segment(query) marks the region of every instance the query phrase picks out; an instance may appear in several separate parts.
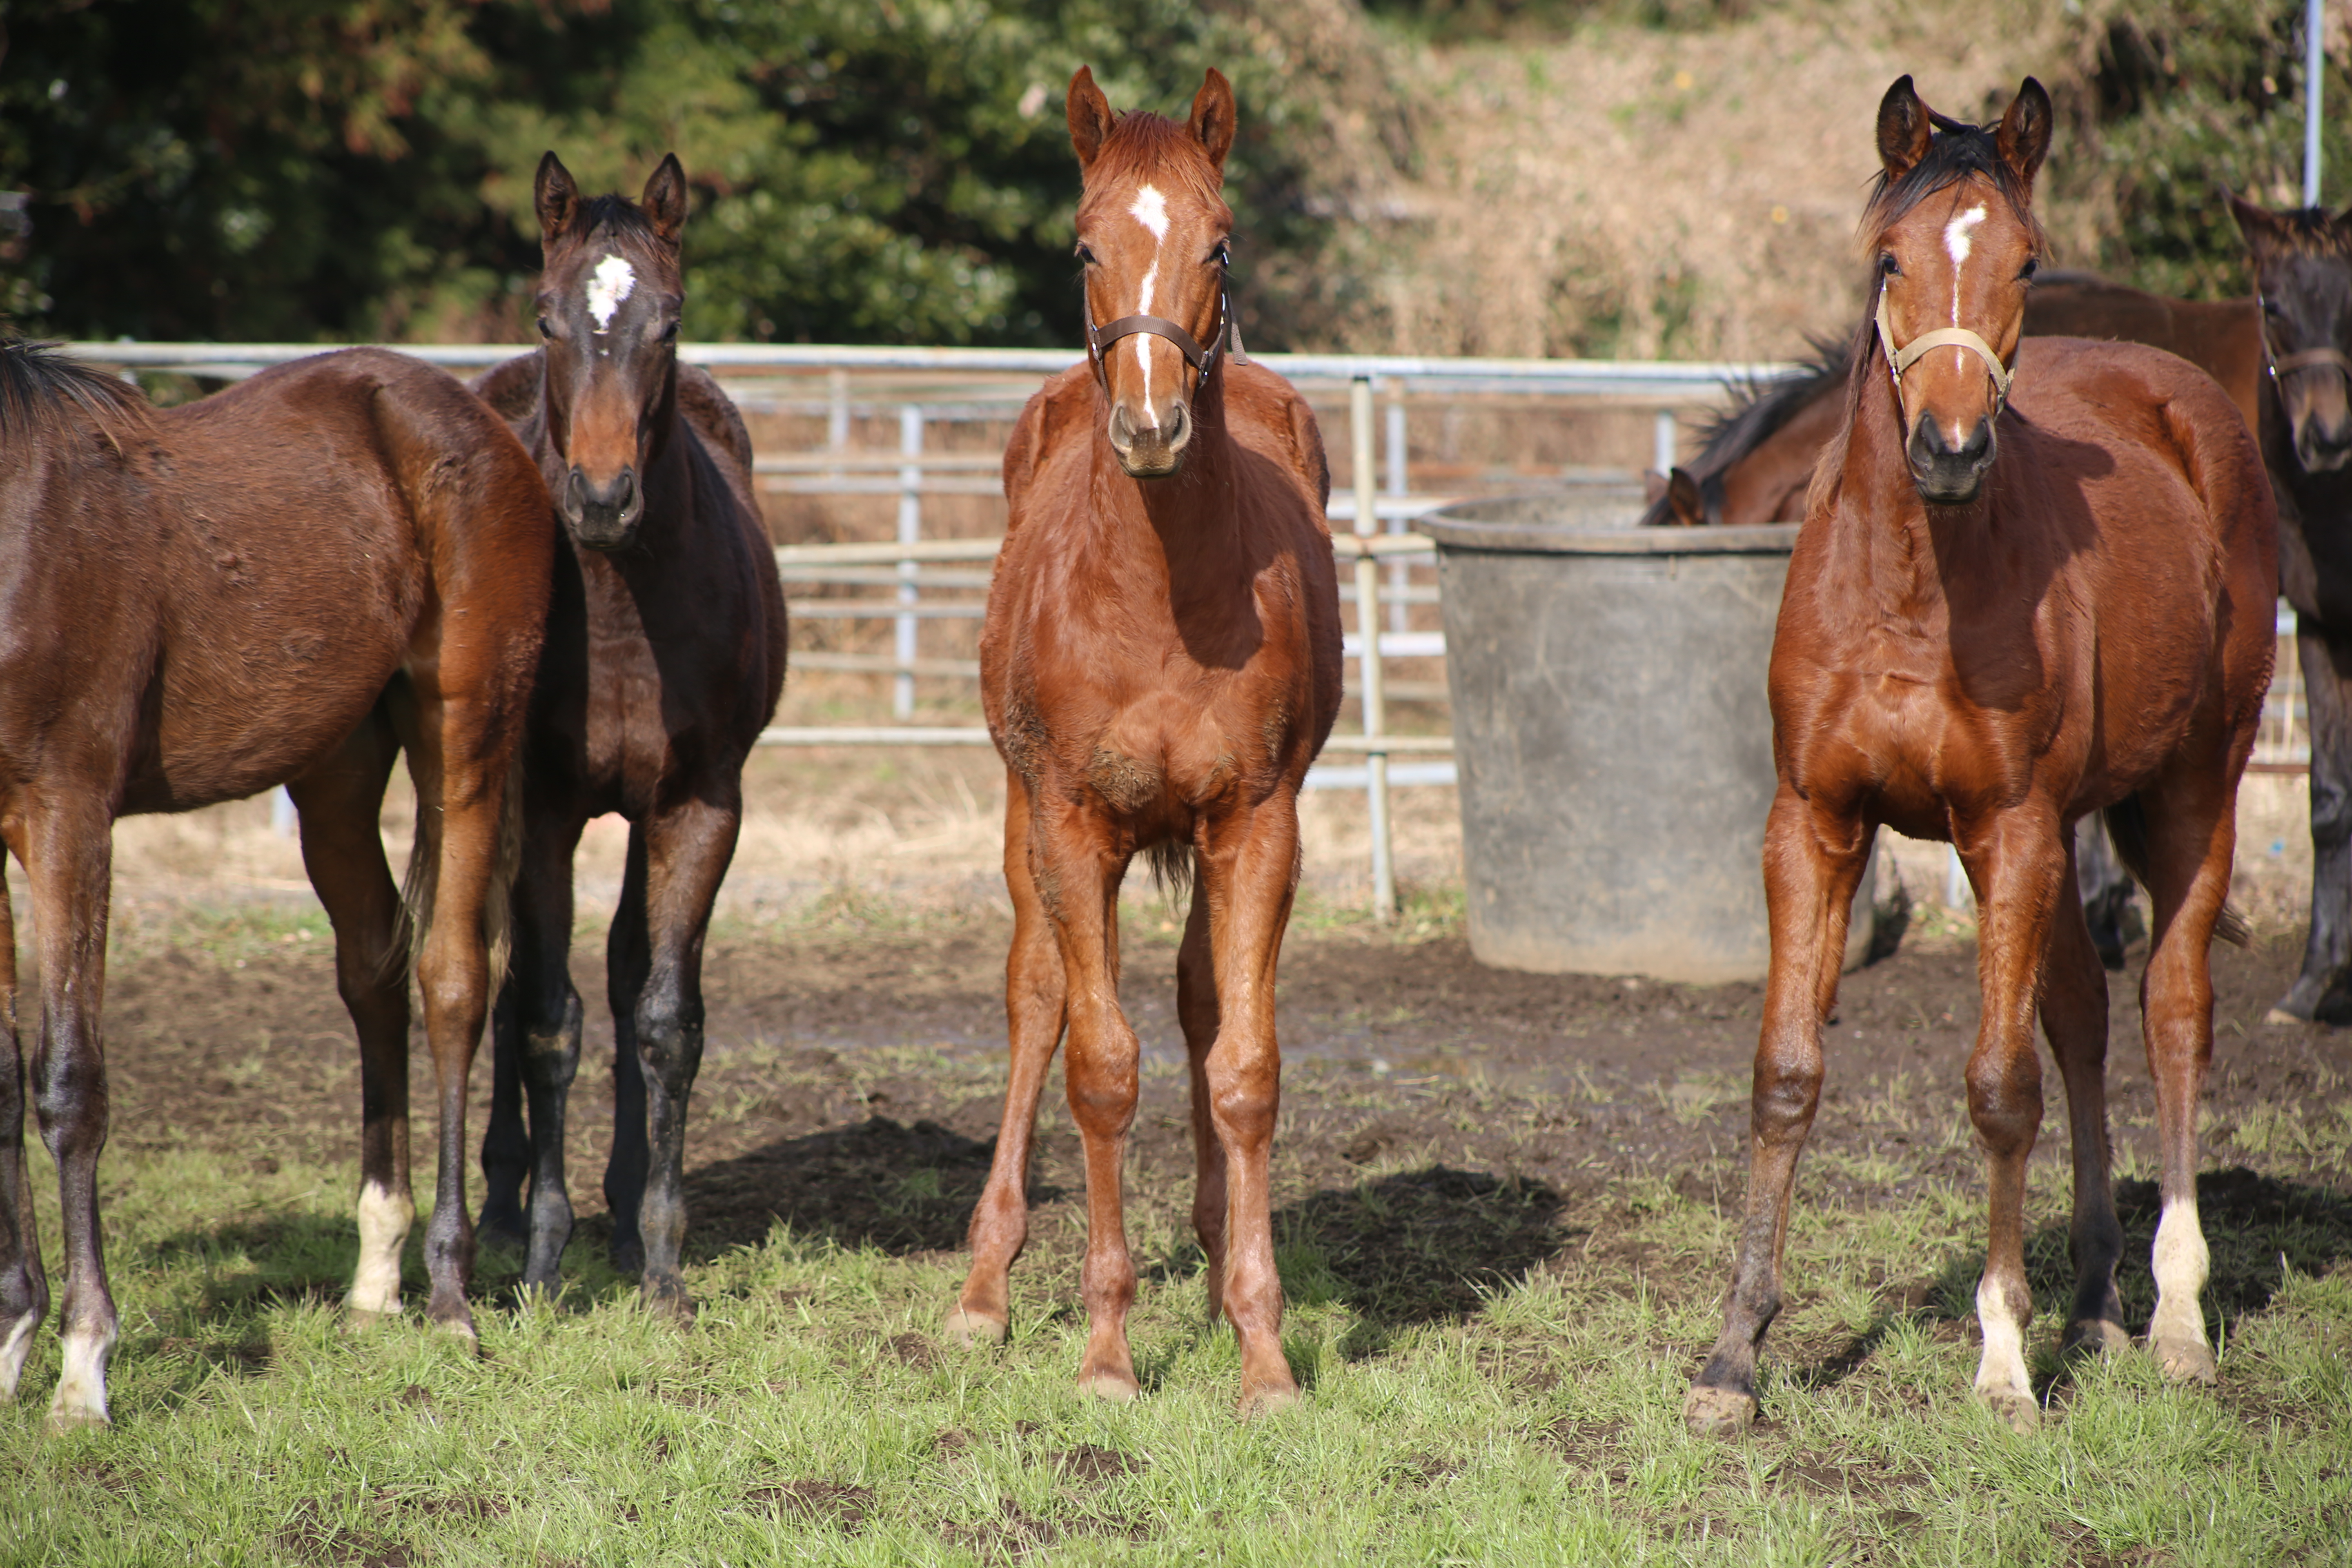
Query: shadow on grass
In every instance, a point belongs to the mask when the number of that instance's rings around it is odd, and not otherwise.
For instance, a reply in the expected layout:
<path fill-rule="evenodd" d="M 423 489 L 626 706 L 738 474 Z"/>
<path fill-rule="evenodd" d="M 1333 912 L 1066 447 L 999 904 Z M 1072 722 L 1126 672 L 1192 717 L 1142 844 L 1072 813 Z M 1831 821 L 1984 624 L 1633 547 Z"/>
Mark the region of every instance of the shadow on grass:
<path fill-rule="evenodd" d="M 2200 1173 L 2197 1184 L 2200 1217 L 2210 1257 L 2210 1274 L 2204 1298 L 2209 1326 L 2229 1335 L 2242 1318 L 2267 1310 L 2284 1282 L 2284 1268 L 2305 1275 L 2322 1274 L 2352 1256 L 2352 1198 L 2315 1184 L 2284 1181 L 2239 1166 Z M 1962 1324 L 1974 1317 L 1974 1291 L 1985 1260 L 1980 1249 L 1956 1254 L 1934 1275 L 1886 1291 L 1870 1324 L 1833 1353 L 1810 1365 L 1790 1369 L 1790 1382 L 1814 1390 L 1836 1385 L 1863 1365 L 1895 1323 L 1909 1319 L 1934 1324 Z M 2125 1240 L 2117 1281 L 2130 1331 L 2144 1335 L 2156 1299 L 2149 1260 L 2161 1205 L 2156 1184 L 2145 1181 L 2117 1182 L 2115 1194 Z M 2047 1223 L 2027 1237 L 2025 1255 L 2038 1325 L 2062 1324 L 2072 1304 L 2074 1279 L 2067 1223 Z M 2053 1362 L 2042 1388 L 2065 1380 L 2063 1362 Z"/>
<path fill-rule="evenodd" d="M 995 1140 L 974 1140 L 928 1120 L 908 1125 L 882 1116 L 854 1126 L 778 1141 L 728 1160 L 689 1170 L 684 1182 L 690 1223 L 685 1248 L 688 1260 L 705 1261 L 735 1246 L 759 1244 L 781 1220 L 803 1236 L 830 1237 L 845 1248 L 871 1247 L 893 1256 L 960 1248 L 992 1158 Z M 1058 1201 L 1065 1190 L 1033 1181 L 1028 1196 L 1033 1205 Z"/>
<path fill-rule="evenodd" d="M 358 1247 L 355 1221 L 348 1215 L 292 1212 L 179 1231 L 131 1249 L 130 1259 L 136 1267 L 167 1268 L 201 1261 L 206 1272 L 189 1307 L 203 1322 L 224 1322 L 278 1307 L 340 1304 L 349 1286 Z"/>
<path fill-rule="evenodd" d="M 1481 1311 L 1492 1291 L 1519 1284 L 1582 1233 L 1564 1231 L 1558 1223 L 1567 1200 L 1550 1184 L 1433 1165 L 1315 1193 L 1276 1212 L 1274 1225 L 1286 1297 L 1302 1306 L 1333 1300 L 1350 1308 L 1357 1320 L 1337 1348 L 1349 1361 L 1379 1354 L 1404 1328 L 1464 1320 Z"/>

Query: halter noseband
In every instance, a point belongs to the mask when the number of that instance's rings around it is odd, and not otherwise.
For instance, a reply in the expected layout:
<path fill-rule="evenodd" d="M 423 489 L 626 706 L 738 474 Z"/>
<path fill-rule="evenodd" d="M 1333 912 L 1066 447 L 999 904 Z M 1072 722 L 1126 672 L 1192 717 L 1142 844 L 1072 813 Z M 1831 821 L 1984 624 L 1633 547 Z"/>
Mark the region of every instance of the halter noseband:
<path fill-rule="evenodd" d="M 2273 352 L 2269 332 L 2266 302 L 2259 290 L 2256 296 L 2258 313 L 2258 330 L 2264 351 L 2267 370 L 2274 384 L 2284 375 L 2321 365 L 2332 365 L 2352 379 L 2352 359 L 2340 350 L 2331 346 L 2298 351 L 2281 357 Z"/>
<path fill-rule="evenodd" d="M 1089 359 L 1097 380 L 1108 390 L 1104 354 L 1120 339 L 1138 334 L 1156 335 L 1171 342 L 1204 381 L 1223 351 L 1229 348 L 1234 363 L 1249 364 L 1230 304 L 1229 289 L 1221 285 L 1219 295 L 1220 323 L 1205 349 L 1182 325 L 1164 318 L 1145 314 L 1127 315 L 1097 328 L 1087 310 L 1086 327 Z"/>
<path fill-rule="evenodd" d="M 2004 364 L 1989 342 L 1971 330 L 1956 326 L 1924 332 L 1898 351 L 1893 342 L 1883 283 L 1879 291 L 1874 321 L 1876 331 L 1898 393 L 1904 373 L 1921 357 L 1939 347 L 1958 347 L 1976 354 L 1985 364 L 1994 386 L 1993 416 L 1997 418 L 2005 406 L 2013 378 L 2013 369 Z"/>

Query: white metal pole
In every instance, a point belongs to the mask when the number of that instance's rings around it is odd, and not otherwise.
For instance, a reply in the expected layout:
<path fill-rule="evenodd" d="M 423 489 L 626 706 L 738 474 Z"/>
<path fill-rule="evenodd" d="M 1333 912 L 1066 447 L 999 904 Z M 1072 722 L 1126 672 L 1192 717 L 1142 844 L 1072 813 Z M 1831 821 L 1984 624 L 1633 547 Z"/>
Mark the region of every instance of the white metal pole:
<path fill-rule="evenodd" d="M 902 613 L 895 621 L 895 654 L 898 670 L 894 686 L 894 715 L 901 719 L 911 718 L 914 709 L 913 663 L 917 656 L 918 616 Z M 899 468 L 900 489 L 898 519 L 898 540 L 902 544 L 913 544 L 920 539 L 922 468 L 912 460 Z M 920 405 L 903 405 L 900 413 L 900 455 L 910 459 L 919 458 L 923 445 L 924 415 Z M 898 604 L 909 608 L 918 603 L 918 563 L 910 559 L 898 562 Z"/>
<path fill-rule="evenodd" d="M 2315 208 L 2321 203 L 2321 140 L 2324 56 L 2324 0 L 2305 0 L 2306 52 L 2305 85 L 2305 143 L 2303 205 Z"/>
<path fill-rule="evenodd" d="M 1374 918 L 1383 923 L 1393 918 L 1396 900 L 1390 831 L 1387 752 L 1378 746 L 1385 729 L 1379 594 L 1380 568 L 1370 554 L 1360 554 L 1355 567 L 1362 672 L 1360 699 L 1368 763 L 1368 813 L 1371 841 Z M 1372 382 L 1368 375 L 1351 381 L 1350 424 L 1356 508 L 1354 532 L 1367 538 L 1377 532 L 1376 503 L 1378 491 Z"/>
<path fill-rule="evenodd" d="M 1409 492 L 1406 409 L 1403 403 L 1402 383 L 1391 377 L 1389 384 L 1390 399 L 1385 408 L 1384 446 L 1387 492 L 1393 498 L 1402 498 Z M 1411 566 L 1400 558 L 1390 564 L 1387 583 L 1396 595 L 1389 606 L 1389 628 L 1399 633 L 1409 630 L 1410 608 L 1402 591 L 1409 585 Z M 1399 514 L 1387 520 L 1387 532 L 1399 534 L 1408 531 L 1406 518 Z"/>
<path fill-rule="evenodd" d="M 1662 477 L 1669 476 L 1675 465 L 1678 447 L 1676 413 L 1672 407 L 1661 407 L 1656 413 L 1654 429 L 1654 468 Z"/>

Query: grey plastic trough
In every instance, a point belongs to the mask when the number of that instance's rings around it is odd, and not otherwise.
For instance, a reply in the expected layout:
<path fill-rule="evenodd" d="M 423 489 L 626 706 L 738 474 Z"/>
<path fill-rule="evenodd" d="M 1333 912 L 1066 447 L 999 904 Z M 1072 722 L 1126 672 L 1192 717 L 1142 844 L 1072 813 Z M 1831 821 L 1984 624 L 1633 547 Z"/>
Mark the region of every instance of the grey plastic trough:
<path fill-rule="evenodd" d="M 1633 527 L 1636 506 L 1569 493 L 1463 502 L 1417 520 L 1416 530 L 1436 540 L 1460 790 L 1471 950 L 1483 963 L 1532 972 L 1643 975 L 1699 984 L 1762 977 L 1770 952 L 1760 873 L 1762 834 L 1776 785 L 1765 674 L 1796 524 L 1706 529 Z M 1860 961 L 1871 942 L 1871 875 L 1864 874 L 1850 929 L 1848 968 Z"/>

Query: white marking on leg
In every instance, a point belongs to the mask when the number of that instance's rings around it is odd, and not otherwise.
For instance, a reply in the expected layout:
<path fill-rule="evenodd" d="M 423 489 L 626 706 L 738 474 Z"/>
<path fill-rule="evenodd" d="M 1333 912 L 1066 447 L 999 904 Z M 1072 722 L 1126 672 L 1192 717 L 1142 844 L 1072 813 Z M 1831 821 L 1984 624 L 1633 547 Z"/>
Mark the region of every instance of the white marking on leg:
<path fill-rule="evenodd" d="M 357 1207 L 361 1253 L 347 1306 L 355 1313 L 392 1314 L 399 1312 L 401 1256 L 415 1214 L 413 1199 L 405 1193 L 367 1183 L 362 1185 Z"/>
<path fill-rule="evenodd" d="M 2200 1297 L 2209 1277 L 2210 1256 L 2193 1194 L 2166 1201 L 2154 1241 L 2152 1271 L 2159 1292 L 2150 1324 L 2149 1338 L 2152 1346 L 2168 1340 L 2186 1340 L 2202 1347 L 2208 1344 Z"/>
<path fill-rule="evenodd" d="M 1975 1297 L 1984 1347 L 1974 1385 L 1980 1396 L 2011 1395 L 2032 1398 L 2023 1352 L 2023 1324 L 2021 1314 L 2014 1313 L 1990 1277 L 1981 1279 Z"/>
<path fill-rule="evenodd" d="M 69 1328 L 62 1338 L 62 1371 L 49 1411 L 51 1425 L 106 1424 L 110 1421 L 104 1380 L 106 1364 L 116 1337 L 111 1329 L 101 1331 L 84 1324 Z"/>
<path fill-rule="evenodd" d="M 1979 204 L 1955 216 L 1944 228 L 1944 240 L 1955 268 L 1952 325 L 1960 325 L 1961 273 L 1972 249 L 1971 232 L 1987 218 L 1987 207 Z"/>
<path fill-rule="evenodd" d="M 0 1401 L 14 1401 L 30 1352 L 34 1334 L 39 1321 L 38 1313 L 26 1311 L 9 1326 L 5 1339 L 0 1339 Z"/>

